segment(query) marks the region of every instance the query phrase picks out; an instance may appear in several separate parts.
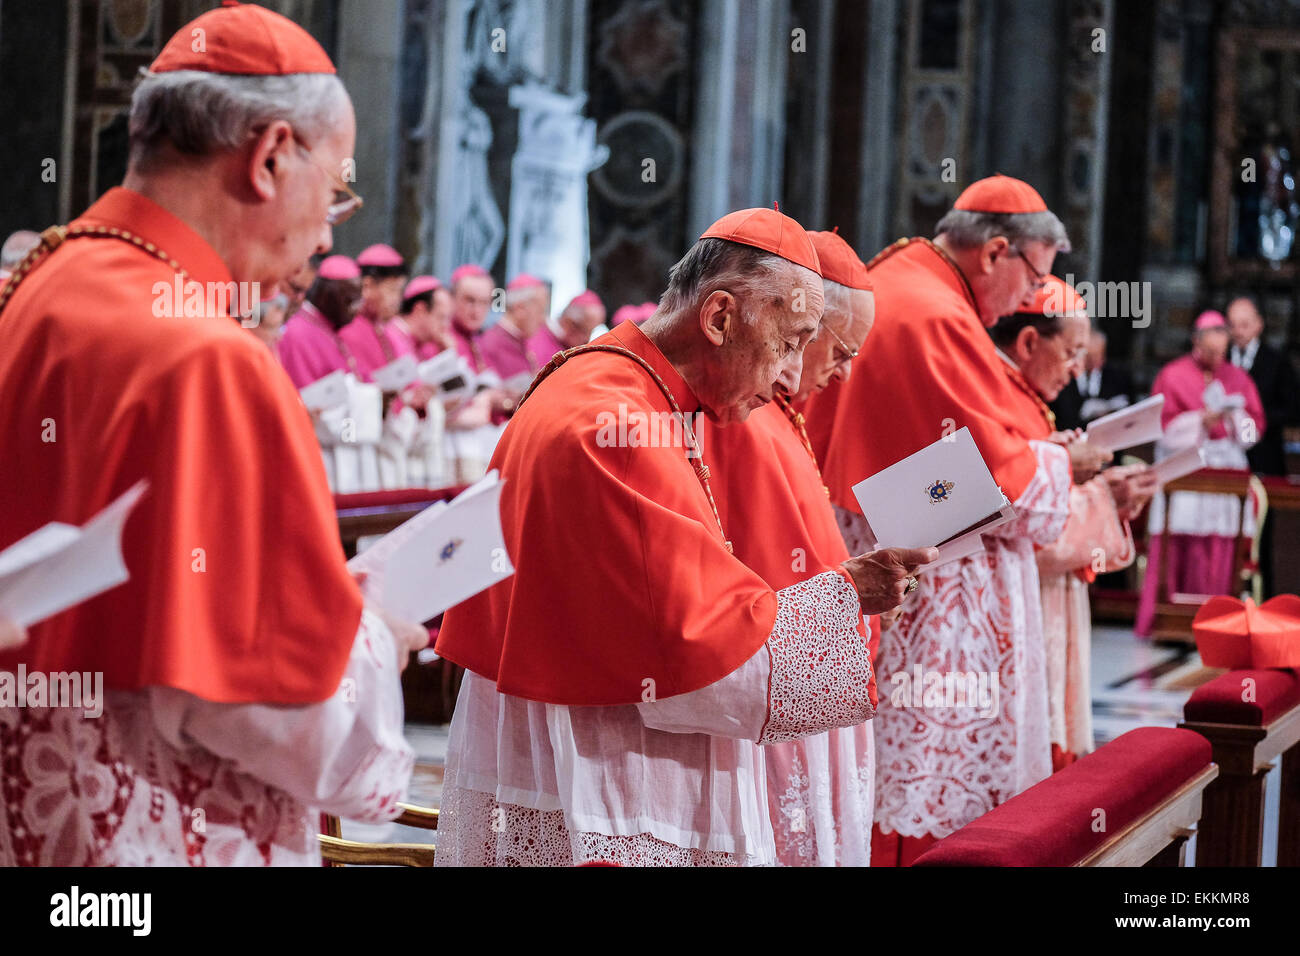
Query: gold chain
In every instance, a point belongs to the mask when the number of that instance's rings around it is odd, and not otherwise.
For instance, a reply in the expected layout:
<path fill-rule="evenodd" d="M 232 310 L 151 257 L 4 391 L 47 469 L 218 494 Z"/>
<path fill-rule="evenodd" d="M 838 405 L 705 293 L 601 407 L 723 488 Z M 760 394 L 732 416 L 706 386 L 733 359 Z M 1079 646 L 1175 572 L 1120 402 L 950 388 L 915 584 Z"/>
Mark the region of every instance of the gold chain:
<path fill-rule="evenodd" d="M 167 264 L 185 281 L 189 280 L 188 274 L 176 260 L 155 244 L 126 230 L 115 227 L 61 226 L 51 226 L 41 233 L 41 240 L 28 254 L 15 270 L 9 280 L 0 291 L 0 314 L 11 299 L 15 290 L 39 263 L 68 239 L 83 237 L 106 237 L 120 239 L 131 243 Z"/>
<path fill-rule="evenodd" d="M 803 414 L 794 410 L 789 401 L 784 395 L 778 394 L 774 398 L 798 433 L 801 441 L 813 464 L 819 478 L 823 483 L 823 487 L 829 499 L 830 495 L 829 487 L 825 484 L 816 455 L 806 430 L 806 421 Z"/>
<path fill-rule="evenodd" d="M 642 367 L 653 379 L 682 423 L 688 442 L 687 454 L 692 460 L 692 466 L 708 500 L 727 551 L 734 554 L 732 542 L 727 539 L 710 485 L 710 470 L 704 462 L 694 431 L 669 388 L 652 366 L 642 357 L 623 347 L 605 344 L 589 344 L 558 353 L 536 376 L 520 399 L 517 407 L 521 407 L 541 382 L 571 357 L 583 353 L 600 351 L 621 355 L 632 360 Z"/>

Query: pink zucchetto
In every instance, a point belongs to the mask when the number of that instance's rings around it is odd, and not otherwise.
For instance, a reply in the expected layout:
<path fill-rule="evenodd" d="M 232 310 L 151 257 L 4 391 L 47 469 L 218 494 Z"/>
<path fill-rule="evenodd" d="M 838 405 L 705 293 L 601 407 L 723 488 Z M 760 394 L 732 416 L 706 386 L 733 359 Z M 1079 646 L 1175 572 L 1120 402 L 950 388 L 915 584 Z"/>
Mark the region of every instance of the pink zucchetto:
<path fill-rule="evenodd" d="M 322 261 L 318 270 L 318 276 L 323 279 L 340 280 L 359 279 L 361 274 L 360 268 L 354 260 L 344 255 L 331 255 Z"/>

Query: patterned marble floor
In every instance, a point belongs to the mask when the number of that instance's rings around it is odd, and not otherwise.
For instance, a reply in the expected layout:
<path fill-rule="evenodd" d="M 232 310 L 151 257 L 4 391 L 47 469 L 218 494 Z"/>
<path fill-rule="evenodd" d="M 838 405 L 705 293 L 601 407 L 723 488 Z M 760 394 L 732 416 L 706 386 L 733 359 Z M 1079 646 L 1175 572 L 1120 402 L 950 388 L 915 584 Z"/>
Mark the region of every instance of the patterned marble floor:
<path fill-rule="evenodd" d="M 1093 628 L 1092 689 L 1095 734 L 1099 745 L 1140 726 L 1176 726 L 1181 719 L 1183 704 L 1198 685 L 1222 672 L 1203 667 L 1193 647 L 1158 646 L 1135 637 L 1130 629 L 1100 625 Z M 422 806 L 437 806 L 440 800 L 448 733 L 448 726 L 408 723 L 406 734 L 417 754 L 409 801 Z M 343 834 L 346 838 L 374 842 L 436 842 L 436 833 L 394 824 L 370 825 L 344 820 Z M 1264 866 L 1275 866 L 1279 799 L 1280 771 L 1275 768 L 1267 778 Z M 1189 863 L 1194 855 L 1195 837 L 1189 845 Z"/>

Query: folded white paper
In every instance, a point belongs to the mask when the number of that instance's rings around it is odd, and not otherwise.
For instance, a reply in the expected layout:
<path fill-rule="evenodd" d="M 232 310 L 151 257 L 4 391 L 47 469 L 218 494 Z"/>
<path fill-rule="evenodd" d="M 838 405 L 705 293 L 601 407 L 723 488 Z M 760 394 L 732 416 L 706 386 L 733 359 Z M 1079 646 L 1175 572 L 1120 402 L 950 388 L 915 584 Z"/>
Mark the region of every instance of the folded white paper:
<path fill-rule="evenodd" d="M 0 553 L 0 613 L 22 627 L 30 626 L 125 582 L 130 577 L 122 556 L 121 535 L 126 519 L 148 487 L 147 481 L 140 480 L 80 528 L 56 522 L 43 526 Z"/>
<path fill-rule="evenodd" d="M 949 552 L 958 557 L 963 548 L 971 548 L 981 534 L 1008 521 L 1015 513 L 990 473 L 968 429 L 963 428 L 856 484 L 852 489 L 879 547 L 918 548 L 932 546 L 942 549 L 947 545 L 959 545 Z"/>
<path fill-rule="evenodd" d="M 468 397 L 473 394 L 476 383 L 476 377 L 466 361 L 453 349 L 448 349 L 419 364 L 418 373 L 420 381 L 438 389 L 440 399 L 445 402 Z"/>
<path fill-rule="evenodd" d="M 1090 444 L 1106 451 L 1115 452 L 1157 440 L 1162 436 L 1161 416 L 1164 400 L 1163 394 L 1157 394 L 1125 408 L 1092 421 L 1086 428 L 1086 438 Z"/>
<path fill-rule="evenodd" d="M 1193 473 L 1205 467 L 1205 461 L 1203 449 L 1199 446 L 1193 446 L 1170 456 L 1155 464 L 1152 469 L 1161 485 Z"/>
<path fill-rule="evenodd" d="M 300 389 L 300 393 L 307 408 L 313 411 L 321 411 L 345 405 L 348 399 L 347 380 L 347 373 L 337 370 Z"/>
<path fill-rule="evenodd" d="M 514 573 L 505 548 L 499 514 L 500 494 L 504 484 L 494 469 L 450 503 L 439 501 L 407 521 L 348 562 L 350 570 L 366 573 L 365 596 L 386 612 L 412 622 L 424 622 Z"/>
<path fill-rule="evenodd" d="M 935 561 L 924 567 L 932 567 L 984 551 L 983 535 L 1013 520 L 1018 515 L 1013 506 L 1008 502 L 994 519 L 948 541 L 938 547 L 939 554 Z"/>
<path fill-rule="evenodd" d="M 1216 380 L 1207 385 L 1203 393 L 1203 403 L 1206 409 L 1212 412 L 1222 412 L 1234 409 L 1241 409 L 1245 407 L 1246 400 L 1244 395 L 1238 393 L 1228 394 L 1221 381 Z"/>
<path fill-rule="evenodd" d="M 418 379 L 418 364 L 414 355 L 407 353 L 374 370 L 371 381 L 385 392 L 399 392 Z"/>

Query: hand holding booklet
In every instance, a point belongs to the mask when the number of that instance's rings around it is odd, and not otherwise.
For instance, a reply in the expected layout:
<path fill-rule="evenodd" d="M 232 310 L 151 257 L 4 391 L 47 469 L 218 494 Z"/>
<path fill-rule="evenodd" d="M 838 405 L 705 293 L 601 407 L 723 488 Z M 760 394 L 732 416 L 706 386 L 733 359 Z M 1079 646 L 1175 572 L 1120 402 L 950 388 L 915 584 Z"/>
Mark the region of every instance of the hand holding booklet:
<path fill-rule="evenodd" d="M 1164 402 L 1164 394 L 1157 394 L 1127 407 L 1092 421 L 1086 428 L 1086 437 L 1089 444 L 1112 453 L 1157 440 L 1162 436 L 1161 414 Z"/>
<path fill-rule="evenodd" d="M 140 480 L 81 527 L 55 522 L 47 524 L 0 552 L 0 615 L 22 628 L 28 627 L 127 581 L 129 574 L 122 556 L 121 539 L 123 527 L 132 510 L 148 487 L 147 481 Z"/>
<path fill-rule="evenodd" d="M 367 574 L 364 590 L 368 598 L 388 613 L 412 622 L 427 622 L 443 611 L 513 574 L 514 569 L 505 550 L 499 514 L 500 493 L 504 485 L 495 469 L 451 502 L 436 502 L 395 529 L 347 563 L 350 570 Z"/>
<path fill-rule="evenodd" d="M 1015 518 L 1015 512 L 990 473 L 968 429 L 964 427 L 855 485 L 853 490 L 878 547 L 922 548 L 932 546 L 939 550 L 938 564 L 976 553 L 983 548 L 981 535 Z"/>

